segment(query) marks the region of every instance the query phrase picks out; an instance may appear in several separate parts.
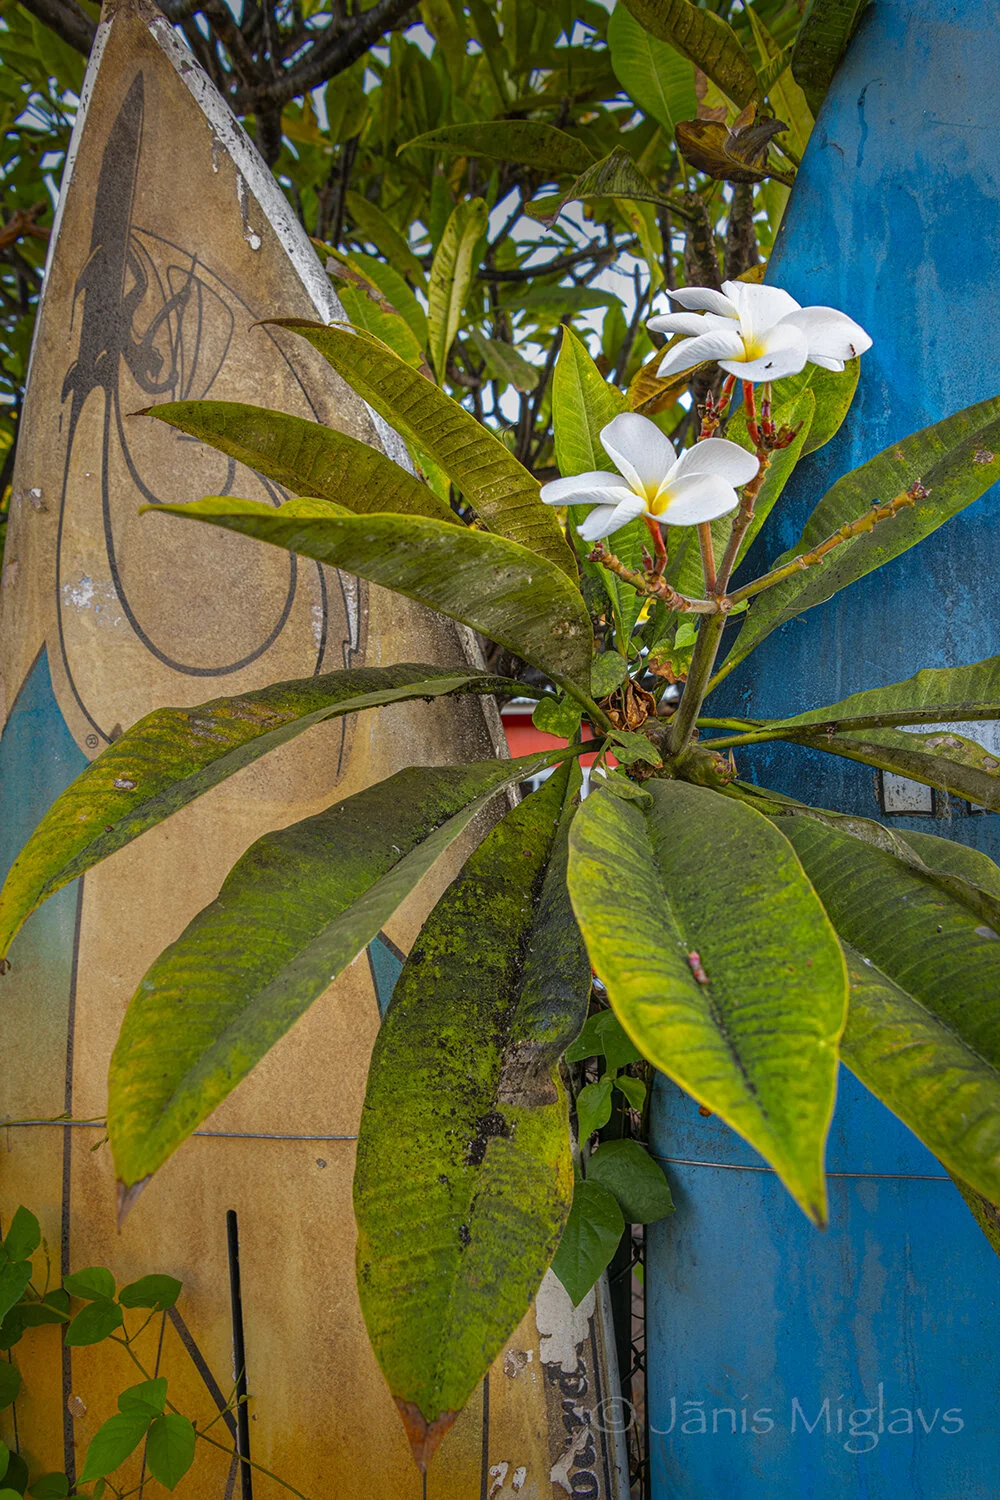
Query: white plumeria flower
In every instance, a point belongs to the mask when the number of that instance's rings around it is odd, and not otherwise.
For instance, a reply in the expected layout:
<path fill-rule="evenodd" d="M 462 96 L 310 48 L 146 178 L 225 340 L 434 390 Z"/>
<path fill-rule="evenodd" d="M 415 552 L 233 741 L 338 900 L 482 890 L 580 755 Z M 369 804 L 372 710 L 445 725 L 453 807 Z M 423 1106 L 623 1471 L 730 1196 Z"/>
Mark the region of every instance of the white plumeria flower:
<path fill-rule="evenodd" d="M 551 505 L 590 504 L 595 507 L 579 526 L 579 535 L 588 542 L 603 539 L 641 515 L 653 518 L 662 525 L 690 526 L 715 519 L 736 507 L 739 502 L 735 487 L 747 483 L 758 471 L 758 459 L 739 445 L 724 439 L 708 438 L 677 456 L 673 444 L 652 421 L 636 413 L 622 413 L 600 431 L 601 444 L 621 472 L 590 471 L 544 484 L 540 498 Z"/>
<path fill-rule="evenodd" d="M 725 372 L 751 383 L 775 380 L 800 372 L 808 361 L 835 372 L 843 370 L 846 361 L 870 349 L 873 340 L 855 321 L 831 307 L 802 308 L 788 293 L 776 287 L 737 281 L 725 281 L 721 292 L 710 288 L 692 287 L 667 292 L 686 311 L 653 317 L 646 326 L 653 332 L 688 335 L 668 350 L 657 371 L 660 377 L 690 369 L 703 361 L 715 360 Z"/>

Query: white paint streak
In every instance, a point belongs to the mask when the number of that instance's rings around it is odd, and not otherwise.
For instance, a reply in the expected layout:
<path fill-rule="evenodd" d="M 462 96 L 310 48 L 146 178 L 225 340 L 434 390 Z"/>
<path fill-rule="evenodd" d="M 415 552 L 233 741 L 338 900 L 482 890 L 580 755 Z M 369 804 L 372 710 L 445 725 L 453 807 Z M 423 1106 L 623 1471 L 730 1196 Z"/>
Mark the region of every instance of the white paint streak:
<path fill-rule="evenodd" d="M 564 1373 L 571 1373 L 577 1369 L 579 1345 L 588 1337 L 590 1319 L 594 1312 L 596 1301 L 593 1288 L 575 1309 L 568 1293 L 550 1269 L 542 1281 L 535 1302 L 535 1320 L 540 1339 L 540 1358 L 545 1365 L 557 1364 Z"/>

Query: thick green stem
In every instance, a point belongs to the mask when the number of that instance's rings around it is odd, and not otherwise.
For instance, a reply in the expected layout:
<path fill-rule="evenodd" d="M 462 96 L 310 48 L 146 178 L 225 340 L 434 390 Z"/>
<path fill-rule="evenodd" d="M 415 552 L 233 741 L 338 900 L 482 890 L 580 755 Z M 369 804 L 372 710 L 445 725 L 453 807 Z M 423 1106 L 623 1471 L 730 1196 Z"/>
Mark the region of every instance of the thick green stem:
<path fill-rule="evenodd" d="M 701 707 L 709 687 L 710 678 L 719 647 L 725 623 L 725 615 L 719 614 L 705 617 L 700 626 L 687 679 L 679 706 L 670 723 L 669 753 L 677 755 L 684 749 L 692 736 Z"/>

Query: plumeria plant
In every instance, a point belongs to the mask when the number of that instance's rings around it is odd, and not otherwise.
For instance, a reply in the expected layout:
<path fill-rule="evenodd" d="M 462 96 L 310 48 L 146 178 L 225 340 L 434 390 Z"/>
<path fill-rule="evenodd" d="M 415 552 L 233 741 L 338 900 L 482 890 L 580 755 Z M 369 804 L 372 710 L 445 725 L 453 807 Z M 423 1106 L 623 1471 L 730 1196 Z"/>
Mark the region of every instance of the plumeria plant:
<path fill-rule="evenodd" d="M 181 710 L 161 708 L 124 732 L 55 803 L 15 864 L 0 900 L 0 951 L 43 899 L 229 775 L 319 721 L 404 700 L 472 693 L 537 698 L 536 721 L 566 744 L 520 760 L 410 768 L 252 846 L 218 896 L 148 970 L 128 1010 L 110 1069 L 108 1127 L 124 1212 L 158 1169 L 374 936 L 437 858 L 490 806 L 496 819 L 429 916 L 406 961 L 375 1047 L 360 1130 L 355 1184 L 358 1289 L 371 1340 L 422 1467 L 523 1315 L 550 1263 L 577 1302 L 610 1259 L 625 1227 L 670 1207 L 660 1169 L 626 1140 L 587 1147 L 617 1092 L 638 1112 L 655 1069 L 667 1075 L 760 1151 L 817 1226 L 827 1217 L 824 1153 L 840 1059 L 934 1151 L 976 1205 L 1000 1203 L 1000 1046 L 995 1003 L 1000 967 L 1000 868 L 962 845 L 807 806 L 740 778 L 740 747 L 777 739 L 899 773 L 1000 811 L 1000 765 L 976 742 L 933 726 L 1000 716 L 1000 658 L 938 671 L 776 720 L 712 715 L 711 692 L 773 629 L 910 548 L 987 490 L 1000 475 L 1000 396 L 916 432 L 819 494 L 799 543 L 761 576 L 745 578 L 747 552 L 801 457 L 829 441 L 848 411 L 869 337 L 841 311 L 799 307 L 779 288 L 735 281 L 669 293 L 683 309 L 652 320 L 653 332 L 672 336 L 655 375 L 627 393 L 607 382 L 574 332 L 566 327 L 551 386 L 559 478 L 543 486 L 476 418 L 368 331 L 283 319 L 451 483 L 455 505 L 385 456 L 343 434 L 275 411 L 212 401 L 155 406 L 150 415 L 214 446 L 299 496 L 276 507 L 227 497 L 146 509 L 237 532 L 356 574 L 442 612 L 504 648 L 509 673 L 415 663 L 335 672 Z M 696 370 L 712 378 L 696 442 L 678 454 L 651 397 L 672 392 Z M 574 1063 L 598 1056 L 601 1072 L 573 1099 Z M 514 807 L 498 794 L 547 770 L 553 773 Z M 585 800 L 578 765 L 583 751 L 597 754 Z"/>

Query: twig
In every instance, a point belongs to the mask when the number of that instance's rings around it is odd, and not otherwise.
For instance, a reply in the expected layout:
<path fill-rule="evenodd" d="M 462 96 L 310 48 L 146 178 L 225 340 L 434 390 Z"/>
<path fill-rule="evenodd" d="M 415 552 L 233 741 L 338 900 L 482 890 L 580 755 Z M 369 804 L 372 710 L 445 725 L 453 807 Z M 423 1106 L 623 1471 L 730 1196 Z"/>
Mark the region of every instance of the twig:
<path fill-rule="evenodd" d="M 727 599 L 693 599 L 679 593 L 664 579 L 653 573 L 643 573 L 630 569 L 599 542 L 590 553 L 590 560 L 603 566 L 644 595 L 661 600 L 671 609 L 678 612 L 708 615 L 727 614 L 730 607 Z"/>
<path fill-rule="evenodd" d="M 810 551 L 799 555 L 727 596 L 731 607 L 781 582 L 802 570 L 822 563 L 829 553 L 844 542 L 871 531 L 878 523 L 891 518 L 904 508 L 910 507 L 930 493 L 918 480 L 910 488 L 884 504 L 874 503 L 867 512 L 853 521 L 844 524 Z"/>

